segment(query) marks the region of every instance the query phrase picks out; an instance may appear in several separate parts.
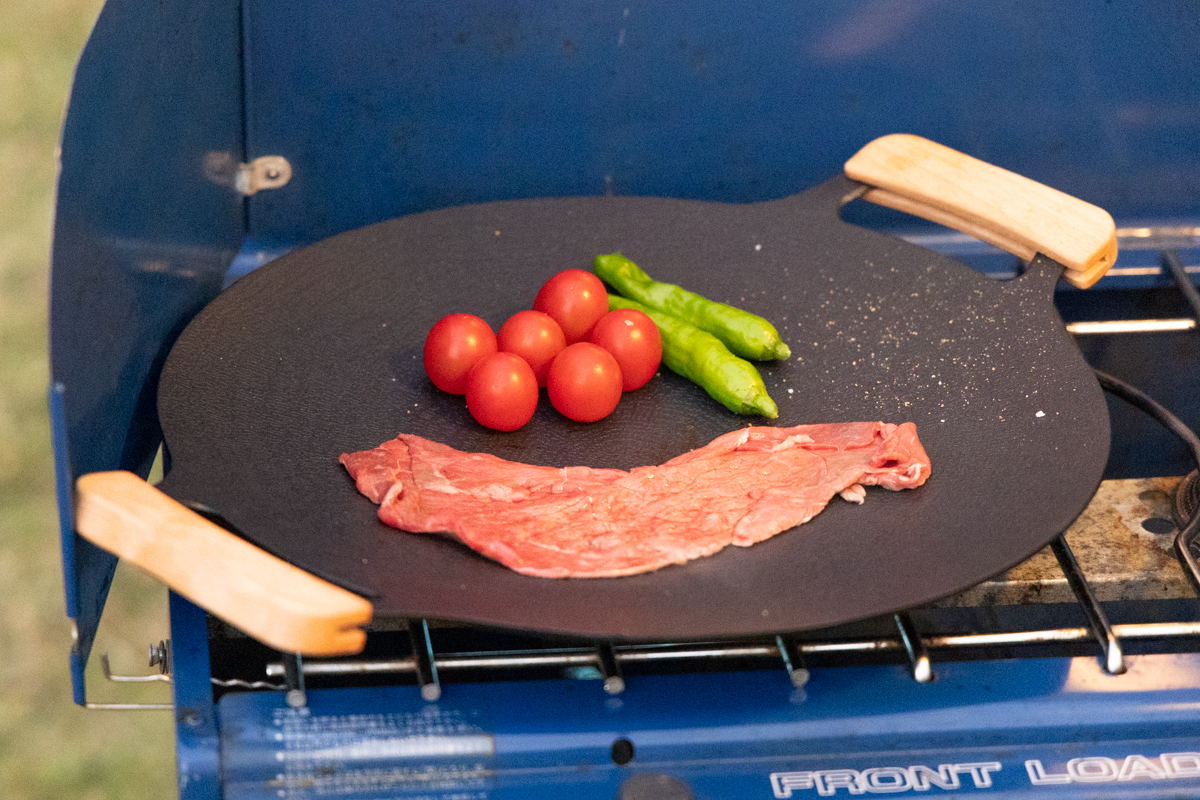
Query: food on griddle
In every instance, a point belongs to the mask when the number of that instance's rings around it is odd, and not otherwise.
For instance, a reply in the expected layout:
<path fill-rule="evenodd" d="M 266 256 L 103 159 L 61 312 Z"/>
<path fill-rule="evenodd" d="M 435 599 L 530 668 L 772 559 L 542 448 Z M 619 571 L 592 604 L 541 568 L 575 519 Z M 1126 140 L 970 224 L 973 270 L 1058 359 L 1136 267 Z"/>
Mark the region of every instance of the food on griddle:
<path fill-rule="evenodd" d="M 561 326 L 568 345 L 588 340 L 595 324 L 608 310 L 605 288 L 598 278 L 585 270 L 577 269 L 568 269 L 554 275 L 543 284 L 534 300 L 533 309 L 551 316 Z"/>
<path fill-rule="evenodd" d="M 926 482 L 932 468 L 912 423 L 852 422 L 779 428 L 752 427 L 735 430 L 659 466 L 642 466 L 629 471 L 583 467 L 553 468 L 510 462 L 489 454 L 467 453 L 406 433 L 373 449 L 340 456 L 361 493 L 380 505 L 379 518 L 388 525 L 416 533 L 448 532 L 479 552 L 523 574 L 541 577 L 616 577 L 636 574 L 714 554 L 730 544 L 747 547 L 812 519 L 836 494 L 861 503 L 863 486 L 877 485 L 892 490 L 914 488 Z"/>
<path fill-rule="evenodd" d="M 616 407 L 622 395 L 622 374 L 618 363 L 609 352 L 591 342 L 577 342 L 564 349 L 555 359 L 550 368 L 547 383 L 547 393 L 553 407 L 568 418 L 578 422 L 594 422 L 608 416 Z"/>
<path fill-rule="evenodd" d="M 643 313 L 632 309 L 618 309 L 609 312 L 597 322 L 591 337 L 591 342 L 607 350 L 618 363 L 622 376 L 622 390 L 627 392 L 636 390 L 647 383 L 657 372 L 662 356 L 662 341 L 660 332 L 654 322 Z"/>
<path fill-rule="evenodd" d="M 546 386 L 552 405 L 571 420 L 590 423 L 608 416 L 616 407 L 622 391 L 633 391 L 648 382 L 661 363 L 696 383 L 733 412 L 778 417 L 778 411 L 755 367 L 730 350 L 723 338 L 754 358 L 786 358 L 790 352 L 769 322 L 750 313 L 709 300 L 675 286 L 654 281 L 629 260 L 617 254 L 596 257 L 595 271 L 630 297 L 645 298 L 657 305 L 653 308 L 630 298 L 609 295 L 597 276 L 577 268 L 560 271 L 544 283 L 535 298 L 533 310 L 514 313 L 496 336 L 482 319 L 469 314 L 452 314 L 439 321 L 425 339 L 425 369 L 437 387 L 452 393 L 465 394 L 472 367 L 497 350 L 517 355 L 531 367 L 537 387 Z M 467 405 L 476 420 L 488 427 L 509 432 L 524 425 L 534 411 L 525 414 L 528 393 L 510 369 L 516 386 L 504 392 L 495 381 L 476 388 L 476 400 Z M 491 377 L 498 378 L 503 368 L 498 361 Z M 599 349 L 607 358 L 576 344 Z M 598 327 L 597 341 L 589 342 Z"/>
<path fill-rule="evenodd" d="M 441 318 L 428 333 L 424 345 L 424 365 L 427 375 L 437 388 L 452 394 L 465 394 L 469 372 L 481 359 L 497 351 L 497 338 L 488 324 L 482 319 L 471 314 L 455 313 Z"/>
<path fill-rule="evenodd" d="M 596 256 L 592 271 L 621 295 L 663 313 L 668 314 L 717 337 L 733 353 L 742 358 L 754 360 L 778 360 L 790 357 L 790 349 L 782 340 L 774 326 L 764 318 L 733 306 L 711 300 L 673 284 L 655 281 L 632 261 L 618 253 Z"/>
<path fill-rule="evenodd" d="M 524 310 L 516 313 L 503 324 L 497 334 L 498 350 L 515 354 L 526 360 L 533 370 L 539 387 L 544 387 L 551 364 L 556 356 L 566 347 L 565 335 L 557 322 L 547 314 L 532 310 Z"/>
<path fill-rule="evenodd" d="M 537 380 L 531 366 L 522 358 L 512 353 L 498 352 L 486 357 L 473 367 L 468 377 L 465 397 L 468 410 L 478 423 L 493 429 L 503 431 L 512 431 L 521 427 L 531 419 L 536 409 L 538 398 Z"/>
<path fill-rule="evenodd" d="M 768 393 L 760 375 L 754 365 L 730 352 L 718 338 L 675 317 L 649 308 L 627 298 L 609 294 L 609 304 L 613 309 L 635 309 L 647 315 L 659 329 L 662 342 L 662 361 L 669 369 L 701 386 L 709 395 L 735 413 L 759 414 L 772 419 L 778 416 L 777 406 Z"/>
<path fill-rule="evenodd" d="M 455 394 L 467 394 L 467 408 L 478 423 L 497 430 L 512 431 L 522 427 L 535 413 L 538 388 L 546 386 L 553 406 L 570 419 L 591 423 L 609 415 L 618 404 L 624 383 L 616 354 L 588 341 L 598 321 L 609 313 L 607 293 L 599 279 L 584 270 L 569 269 L 552 276 L 541 288 L 534 301 L 534 309 L 517 312 L 504 323 L 497 337 L 483 319 L 469 314 L 451 314 L 438 321 L 427 336 L 424 351 L 425 372 L 439 389 Z M 571 350 L 553 377 L 554 365 L 567 350 Z M 527 367 L 533 383 L 531 389 L 521 365 Z M 650 378 L 658 364 L 658 358 L 642 382 Z M 632 364 L 645 367 L 634 352 Z"/>

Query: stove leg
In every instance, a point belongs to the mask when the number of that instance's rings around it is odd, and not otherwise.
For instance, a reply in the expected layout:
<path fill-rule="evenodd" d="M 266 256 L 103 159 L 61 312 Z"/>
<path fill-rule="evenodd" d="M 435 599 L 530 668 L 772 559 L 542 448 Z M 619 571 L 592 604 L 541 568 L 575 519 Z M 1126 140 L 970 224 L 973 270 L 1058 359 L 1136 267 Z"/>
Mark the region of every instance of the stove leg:
<path fill-rule="evenodd" d="M 171 591 L 169 598 L 172 650 L 172 665 L 174 701 L 176 710 L 176 751 L 180 800 L 218 800 L 222 794 L 219 757 L 219 729 L 213 695 L 206 612 Z"/>

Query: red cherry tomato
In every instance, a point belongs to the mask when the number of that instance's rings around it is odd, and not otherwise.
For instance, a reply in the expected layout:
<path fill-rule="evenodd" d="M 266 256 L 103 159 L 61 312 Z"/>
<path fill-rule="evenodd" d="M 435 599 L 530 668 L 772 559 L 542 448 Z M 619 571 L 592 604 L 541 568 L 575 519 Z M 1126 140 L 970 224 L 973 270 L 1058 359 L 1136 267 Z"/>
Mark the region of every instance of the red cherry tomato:
<path fill-rule="evenodd" d="M 553 318 L 539 311 L 524 310 L 515 314 L 506 321 L 497 334 L 498 350 L 513 353 L 525 359 L 533 369 L 539 387 L 544 387 L 552 361 L 567 344 L 561 328 Z"/>
<path fill-rule="evenodd" d="M 601 347 L 586 341 L 567 346 L 555 359 L 548 374 L 547 389 L 552 405 L 565 416 L 578 422 L 592 422 L 603 418 L 614 410 L 620 398 L 622 381 L 620 368 L 613 356 Z"/>
<path fill-rule="evenodd" d="M 538 401 L 538 387 L 533 371 L 527 362 L 515 354 L 497 352 L 483 358 L 469 374 L 466 391 L 466 403 L 471 414 L 481 425 L 501 431 L 511 431 L 520 428 L 533 416 Z"/>
<path fill-rule="evenodd" d="M 661 362 L 662 350 L 661 335 L 653 321 L 643 312 L 631 309 L 617 309 L 603 316 L 592 331 L 591 342 L 607 350 L 617 360 L 623 379 L 623 391 L 633 391 L 647 383 L 657 370 Z"/>
<path fill-rule="evenodd" d="M 484 357 L 497 352 L 497 339 L 489 325 L 479 317 L 468 314 L 456 313 L 444 317 L 435 324 L 427 336 L 424 346 L 424 365 L 428 376 L 439 389 L 454 394 L 465 394 L 469 371 Z"/>
<path fill-rule="evenodd" d="M 568 269 L 553 276 L 541 287 L 534 301 L 533 309 L 548 314 L 561 326 L 568 345 L 587 341 L 595 324 L 608 310 L 607 293 L 601 281 L 594 274 L 578 269 Z"/>

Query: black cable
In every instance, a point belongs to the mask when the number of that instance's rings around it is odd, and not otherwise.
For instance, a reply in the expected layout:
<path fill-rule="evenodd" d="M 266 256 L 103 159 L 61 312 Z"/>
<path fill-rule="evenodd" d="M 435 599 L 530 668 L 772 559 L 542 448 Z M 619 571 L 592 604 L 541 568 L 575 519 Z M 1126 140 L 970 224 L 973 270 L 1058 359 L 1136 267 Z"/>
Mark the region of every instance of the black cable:
<path fill-rule="evenodd" d="M 1200 438 L 1186 425 L 1169 411 L 1147 395 L 1126 382 L 1098 370 L 1094 370 L 1102 388 L 1140 409 L 1154 418 L 1166 427 L 1192 450 L 1193 455 L 1200 468 Z"/>
<path fill-rule="evenodd" d="M 1167 250 L 1162 252 L 1162 264 L 1172 275 L 1175 281 L 1192 308 L 1193 315 L 1200 324 L 1200 293 L 1187 274 L 1184 266 L 1176 253 L 1172 250 Z"/>
<path fill-rule="evenodd" d="M 1098 370 L 1093 370 L 1103 389 L 1145 412 L 1163 425 L 1186 444 L 1191 450 L 1200 470 L 1200 438 L 1186 425 L 1169 411 L 1147 395 L 1126 382 Z M 1200 530 L 1200 510 L 1196 510 L 1181 528 L 1175 539 L 1175 548 L 1180 559 L 1185 566 L 1195 591 L 1200 594 L 1200 566 L 1190 546 Z"/>

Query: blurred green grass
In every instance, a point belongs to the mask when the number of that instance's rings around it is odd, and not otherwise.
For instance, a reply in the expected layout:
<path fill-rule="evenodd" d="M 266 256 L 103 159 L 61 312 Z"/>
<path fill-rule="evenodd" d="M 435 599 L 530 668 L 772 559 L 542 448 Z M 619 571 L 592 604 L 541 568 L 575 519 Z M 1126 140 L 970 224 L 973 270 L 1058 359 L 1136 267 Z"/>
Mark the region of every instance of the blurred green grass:
<path fill-rule="evenodd" d="M 173 726 L 169 711 L 89 711 L 73 705 L 68 666 L 70 623 L 65 616 L 47 413 L 47 285 L 59 132 L 75 64 L 102 4 L 99 0 L 4 0 L 0 5 L 0 795 L 11 800 L 63 798 L 161 799 L 176 796 Z M 89 699 L 95 702 L 170 702 L 167 687 L 106 684 L 99 673 L 98 654 L 110 652 L 115 672 L 146 674 L 146 646 L 168 635 L 165 591 L 155 580 L 123 567 L 117 575 L 89 670 Z"/>

